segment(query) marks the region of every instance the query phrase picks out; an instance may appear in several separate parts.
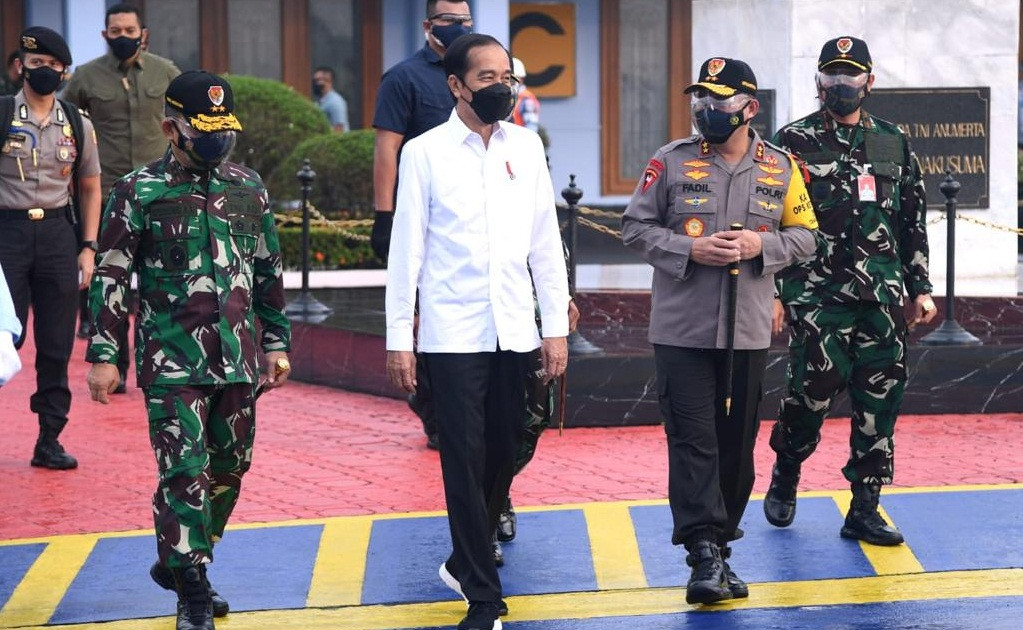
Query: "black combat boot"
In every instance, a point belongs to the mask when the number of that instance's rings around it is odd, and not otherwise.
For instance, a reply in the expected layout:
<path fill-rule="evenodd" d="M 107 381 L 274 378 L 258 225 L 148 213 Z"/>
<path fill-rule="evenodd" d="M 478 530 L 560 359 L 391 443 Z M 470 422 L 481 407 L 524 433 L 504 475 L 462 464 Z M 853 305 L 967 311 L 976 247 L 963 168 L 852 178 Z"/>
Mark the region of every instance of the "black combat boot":
<path fill-rule="evenodd" d="M 686 564 L 692 568 L 692 572 L 686 588 L 686 601 L 690 604 L 708 604 L 732 598 L 732 594 L 728 586 L 723 563 L 718 545 L 712 541 L 702 540 L 693 544 L 686 559 Z"/>
<path fill-rule="evenodd" d="M 74 457 L 67 453 L 57 439 L 57 433 L 50 429 L 41 426 L 38 439 L 34 449 L 33 458 L 30 462 L 32 466 L 58 470 L 75 469 L 79 464 Z"/>
<path fill-rule="evenodd" d="M 190 566 L 185 569 L 170 569 L 178 596 L 176 630 L 215 630 L 212 604 L 205 575 L 205 565 Z"/>
<path fill-rule="evenodd" d="M 869 544 L 885 546 L 893 546 L 905 542 L 902 534 L 895 528 L 887 524 L 878 512 L 880 485 L 876 484 L 852 483 L 852 489 L 853 497 L 843 526 L 840 532 L 841 537 L 861 540 Z"/>
<path fill-rule="evenodd" d="M 151 566 L 150 575 L 154 582 L 166 590 L 175 590 L 174 576 L 171 570 L 157 561 Z M 226 615 L 230 609 L 227 601 L 214 590 L 206 575 L 206 583 L 210 596 L 213 608 L 213 613 L 215 617 L 222 617 Z"/>
<path fill-rule="evenodd" d="M 509 496 L 506 499 L 505 504 L 498 517 L 497 537 L 500 542 L 509 542 L 515 539 L 517 531 L 517 518 Z"/>
<path fill-rule="evenodd" d="M 731 555 L 732 550 L 727 544 L 721 545 L 720 550 L 726 582 L 729 590 L 733 598 L 747 598 L 749 594 L 748 585 L 741 579 L 737 576 L 728 563 L 727 560 Z"/>
<path fill-rule="evenodd" d="M 772 478 L 762 506 L 768 523 L 778 527 L 786 527 L 793 522 L 796 509 L 797 488 L 800 476 L 801 462 L 779 454 L 772 470 Z"/>

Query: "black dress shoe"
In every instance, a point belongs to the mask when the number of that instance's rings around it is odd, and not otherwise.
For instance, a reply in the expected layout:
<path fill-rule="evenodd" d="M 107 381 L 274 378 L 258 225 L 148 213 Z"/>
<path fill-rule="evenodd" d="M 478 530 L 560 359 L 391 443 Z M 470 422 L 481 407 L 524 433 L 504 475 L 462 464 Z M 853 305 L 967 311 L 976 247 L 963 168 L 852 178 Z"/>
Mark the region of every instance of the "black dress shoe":
<path fill-rule="evenodd" d="M 733 598 L 747 598 L 749 595 L 748 585 L 740 578 L 736 574 L 732 569 L 727 561 L 731 554 L 731 548 L 723 544 L 720 548 L 726 582 L 729 590 Z"/>
<path fill-rule="evenodd" d="M 517 531 L 517 518 L 509 496 L 506 500 L 504 507 L 498 516 L 497 539 L 501 542 L 509 542 L 515 539 Z"/>
<path fill-rule="evenodd" d="M 65 470 L 77 468 L 78 464 L 77 460 L 65 451 L 55 435 L 44 430 L 41 434 L 35 446 L 31 466 L 57 470 Z"/>
<path fill-rule="evenodd" d="M 174 577 L 172 571 L 158 562 L 155 562 L 151 567 L 150 572 L 150 576 L 156 584 L 167 590 L 175 591 Z M 210 584 L 207 576 L 206 582 L 212 604 L 213 614 L 216 617 L 222 617 L 228 614 L 229 610 L 229 603 L 215 591 Z"/>
<path fill-rule="evenodd" d="M 492 602 L 475 602 L 470 602 L 467 615 L 457 626 L 457 630 L 502 630 L 502 623 L 499 617 L 499 604 Z"/>

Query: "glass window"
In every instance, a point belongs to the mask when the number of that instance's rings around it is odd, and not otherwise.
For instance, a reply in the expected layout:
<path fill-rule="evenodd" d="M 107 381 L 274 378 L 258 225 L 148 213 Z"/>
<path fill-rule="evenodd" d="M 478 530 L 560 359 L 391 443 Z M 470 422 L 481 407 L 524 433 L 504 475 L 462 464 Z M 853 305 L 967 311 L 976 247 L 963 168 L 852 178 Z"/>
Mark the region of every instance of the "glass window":
<path fill-rule="evenodd" d="M 350 123 L 353 128 L 360 128 L 362 119 L 362 54 L 360 2 L 356 0 L 309 0 L 309 35 L 312 69 L 322 66 L 333 68 L 335 75 L 334 89 L 347 101 Z"/>
<path fill-rule="evenodd" d="M 281 11 L 281 0 L 229 0 L 228 9 L 228 39 L 230 68 L 232 73 L 282 80 Z"/>
<path fill-rule="evenodd" d="M 669 28 L 669 5 L 663 0 L 621 0 L 618 11 L 619 29 L 619 79 L 620 93 L 619 130 L 620 153 L 619 176 L 628 179 L 635 179 L 639 177 L 652 154 L 670 139 L 667 107 L 669 83 L 667 57 Z"/>
<path fill-rule="evenodd" d="M 148 29 L 148 50 L 153 53 L 170 59 L 183 71 L 200 69 L 199 28 L 199 0 L 160 0 L 156 2 L 147 2 L 145 10 L 145 22 Z"/>

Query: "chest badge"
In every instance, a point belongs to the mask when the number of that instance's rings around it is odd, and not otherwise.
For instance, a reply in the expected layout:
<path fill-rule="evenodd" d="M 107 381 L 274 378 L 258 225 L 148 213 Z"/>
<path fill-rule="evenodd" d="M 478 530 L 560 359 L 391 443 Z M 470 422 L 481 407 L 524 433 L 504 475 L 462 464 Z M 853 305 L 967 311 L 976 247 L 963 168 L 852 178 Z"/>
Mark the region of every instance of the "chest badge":
<path fill-rule="evenodd" d="M 700 181 L 704 178 L 709 177 L 709 173 L 708 172 L 696 169 L 695 169 L 684 172 L 683 174 L 687 177 L 696 181 Z"/>
<path fill-rule="evenodd" d="M 759 178 L 758 177 L 756 181 L 764 184 L 770 186 L 780 186 L 785 183 L 780 180 L 776 179 L 769 175 L 765 177 Z"/>
<path fill-rule="evenodd" d="M 695 238 L 703 235 L 705 228 L 705 224 L 700 218 L 693 217 L 686 220 L 683 225 L 683 229 L 686 235 Z"/>
<path fill-rule="evenodd" d="M 784 172 L 784 170 L 780 168 L 773 166 L 762 164 L 757 164 L 758 168 L 764 172 L 773 175 L 780 174 Z"/>
<path fill-rule="evenodd" d="M 710 166 L 710 163 L 699 159 L 695 159 L 683 163 L 684 166 L 695 168 L 701 168 L 705 167 Z"/>
<path fill-rule="evenodd" d="M 61 146 L 58 150 L 58 158 L 63 161 L 67 161 L 70 156 L 70 152 L 69 148 L 65 146 Z"/>
<path fill-rule="evenodd" d="M 708 198 L 698 197 L 684 199 L 684 203 L 692 207 L 699 207 L 708 202 Z"/>
<path fill-rule="evenodd" d="M 62 131 L 65 137 L 71 137 L 72 133 L 72 129 L 70 124 L 64 124 L 62 128 Z"/>
<path fill-rule="evenodd" d="M 760 207 L 769 212 L 774 210 L 778 208 L 778 205 L 767 201 L 758 200 L 757 202 Z"/>

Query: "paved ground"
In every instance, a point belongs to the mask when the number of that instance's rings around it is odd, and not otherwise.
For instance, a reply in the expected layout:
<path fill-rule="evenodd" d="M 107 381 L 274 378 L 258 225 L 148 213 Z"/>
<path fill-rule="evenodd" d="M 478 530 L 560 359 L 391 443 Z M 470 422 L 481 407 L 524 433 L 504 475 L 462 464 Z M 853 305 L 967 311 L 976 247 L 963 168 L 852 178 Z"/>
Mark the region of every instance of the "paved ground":
<path fill-rule="evenodd" d="M 848 493 L 839 472 L 847 450 L 848 420 L 828 421 L 821 447 L 805 468 L 799 528 L 778 531 L 765 525 L 756 501 L 747 514 L 749 538 L 739 564 L 754 585 L 752 599 L 705 614 L 688 610 L 677 587 L 684 575 L 664 532 L 666 467 L 661 429 L 650 427 L 548 431 L 536 458 L 512 488 L 516 504 L 523 508 L 523 538 L 509 546 L 509 566 L 503 569 L 513 609 L 508 629 L 822 627 L 813 611 L 824 605 L 839 627 L 907 627 L 906 618 L 927 627 L 966 627 L 955 620 L 984 620 L 989 628 L 1011 628 L 1023 610 L 1023 558 L 1018 543 L 1023 526 L 1023 414 L 903 417 L 897 431 L 899 489 L 886 494 L 884 504 L 911 542 L 891 555 L 839 539 L 836 534 Z M 432 565 L 447 547 L 437 455 L 426 449 L 416 420 L 401 402 L 295 383 L 260 399 L 255 460 L 233 521 L 238 527 L 226 537 L 214 573 L 234 593 L 235 611 L 224 628 L 404 628 L 454 625 L 458 609 L 436 585 Z M 4 425 L 0 456 L 0 628 L 169 615 L 173 602 L 148 581 L 144 572 L 152 553 L 150 500 L 155 476 L 139 389 L 132 388 L 105 407 L 87 400 L 83 343 L 78 342 L 70 374 L 74 405 L 63 441 L 82 466 L 74 472 L 43 471 L 28 467 L 36 426 L 27 406 L 35 377 L 30 365 L 0 392 Z M 820 570 L 802 573 L 772 559 L 780 544 L 774 535 L 798 541 L 788 557 L 811 557 Z M 765 491 L 770 459 L 765 422 L 757 449 L 758 493 Z M 108 628 L 171 628 L 167 617 L 112 623 Z M 543 565 L 561 553 L 575 560 Z"/>

